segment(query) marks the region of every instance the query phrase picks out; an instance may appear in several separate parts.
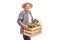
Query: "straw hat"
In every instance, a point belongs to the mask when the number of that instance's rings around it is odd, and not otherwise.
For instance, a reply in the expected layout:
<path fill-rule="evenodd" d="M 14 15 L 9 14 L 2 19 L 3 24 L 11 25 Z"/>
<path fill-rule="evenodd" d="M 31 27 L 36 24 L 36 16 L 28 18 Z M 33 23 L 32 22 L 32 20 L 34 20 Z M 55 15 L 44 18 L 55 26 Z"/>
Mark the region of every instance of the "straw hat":
<path fill-rule="evenodd" d="M 25 7 L 28 3 L 32 9 L 33 4 L 32 6 L 32 3 L 27 2 L 23 4 L 22 7 L 22 8 L 26 8 Z"/>

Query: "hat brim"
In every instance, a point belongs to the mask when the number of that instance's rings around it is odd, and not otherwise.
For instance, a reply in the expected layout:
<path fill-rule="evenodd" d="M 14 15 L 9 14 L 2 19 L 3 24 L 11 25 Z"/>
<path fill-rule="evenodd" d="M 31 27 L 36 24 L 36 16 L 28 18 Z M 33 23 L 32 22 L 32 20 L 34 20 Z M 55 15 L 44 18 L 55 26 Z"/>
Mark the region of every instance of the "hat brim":
<path fill-rule="evenodd" d="M 32 9 L 33 6 L 32 3 L 27 2 L 23 4 L 22 7 L 22 8 L 26 8 L 25 7 L 28 3 Z"/>

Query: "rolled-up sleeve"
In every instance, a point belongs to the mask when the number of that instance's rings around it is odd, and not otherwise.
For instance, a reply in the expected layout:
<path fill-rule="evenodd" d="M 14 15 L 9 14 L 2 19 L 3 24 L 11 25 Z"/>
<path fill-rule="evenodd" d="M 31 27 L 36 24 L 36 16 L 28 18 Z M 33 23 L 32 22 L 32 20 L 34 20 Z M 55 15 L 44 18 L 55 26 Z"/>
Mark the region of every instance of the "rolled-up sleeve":
<path fill-rule="evenodd" d="M 23 13 L 21 11 L 18 17 L 17 23 L 20 25 L 22 24 L 23 18 Z"/>

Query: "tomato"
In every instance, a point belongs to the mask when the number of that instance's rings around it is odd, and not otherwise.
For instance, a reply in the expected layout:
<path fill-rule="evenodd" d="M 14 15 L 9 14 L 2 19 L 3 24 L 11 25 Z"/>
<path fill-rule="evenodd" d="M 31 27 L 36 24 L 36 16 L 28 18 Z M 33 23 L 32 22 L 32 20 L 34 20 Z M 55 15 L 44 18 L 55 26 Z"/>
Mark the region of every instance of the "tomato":
<path fill-rule="evenodd" d="M 36 27 L 36 25 L 34 24 L 31 25 L 34 27 Z"/>

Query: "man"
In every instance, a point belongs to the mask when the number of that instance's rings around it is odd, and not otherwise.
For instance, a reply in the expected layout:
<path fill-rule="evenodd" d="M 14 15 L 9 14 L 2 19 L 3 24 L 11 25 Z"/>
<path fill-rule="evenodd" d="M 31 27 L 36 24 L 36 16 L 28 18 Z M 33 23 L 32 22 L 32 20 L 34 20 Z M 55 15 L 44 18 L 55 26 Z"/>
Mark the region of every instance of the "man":
<path fill-rule="evenodd" d="M 25 9 L 21 12 L 20 12 L 17 22 L 21 27 L 21 29 L 20 29 L 23 36 L 24 40 L 31 40 L 31 38 L 25 35 L 23 35 L 23 30 L 25 29 L 29 30 L 29 27 L 26 25 L 25 24 L 29 22 L 29 23 L 33 23 L 33 17 L 30 11 L 30 9 L 31 9 L 33 5 L 32 4 L 27 2 L 28 3 L 24 3 L 22 6 L 23 9 Z"/>

